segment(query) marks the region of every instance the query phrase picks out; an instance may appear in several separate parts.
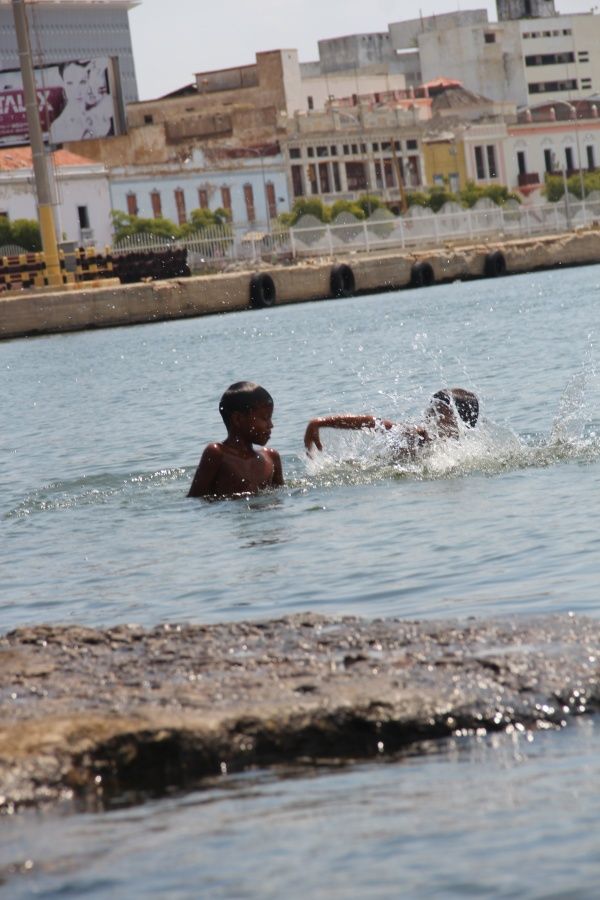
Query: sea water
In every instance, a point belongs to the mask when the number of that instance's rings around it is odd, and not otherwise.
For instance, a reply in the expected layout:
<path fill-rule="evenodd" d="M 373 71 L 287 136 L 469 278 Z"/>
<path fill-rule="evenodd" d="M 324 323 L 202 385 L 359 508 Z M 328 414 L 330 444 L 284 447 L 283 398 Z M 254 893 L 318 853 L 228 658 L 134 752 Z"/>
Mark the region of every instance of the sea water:
<path fill-rule="evenodd" d="M 129 328 L 21 340 L 0 344 L 4 418 L 0 436 L 2 631 L 27 623 L 60 622 L 96 625 L 261 618 L 307 609 L 322 613 L 439 618 L 565 612 L 598 615 L 599 537 L 596 514 L 600 482 L 600 385 L 596 347 L 600 267 L 587 267 Z M 431 755 L 380 765 L 279 777 L 267 773 L 217 782 L 204 793 L 81 817 L 26 816 L 1 823 L 0 866 L 10 896 L 109 896 L 361 896 L 428 895 L 595 896 L 592 874 L 600 875 L 587 828 L 597 810 L 597 732 L 592 720 L 583 728 L 519 739 L 434 747 Z M 275 397 L 273 444 L 282 453 L 287 487 L 261 496 L 213 503 L 185 498 L 202 447 L 224 435 L 217 400 L 227 385 L 242 378 L 261 382 Z M 332 412 L 368 412 L 416 425 L 434 390 L 458 385 L 478 392 L 482 414 L 477 429 L 408 463 L 394 453 L 388 434 L 322 430 L 324 452 L 307 459 L 301 439 L 309 417 Z"/>

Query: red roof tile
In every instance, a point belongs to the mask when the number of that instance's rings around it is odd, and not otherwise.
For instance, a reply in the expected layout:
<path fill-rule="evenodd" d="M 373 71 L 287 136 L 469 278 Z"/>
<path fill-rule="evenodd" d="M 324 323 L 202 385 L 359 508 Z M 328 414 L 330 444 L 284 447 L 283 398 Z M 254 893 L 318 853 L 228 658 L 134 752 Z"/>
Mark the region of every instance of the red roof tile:
<path fill-rule="evenodd" d="M 12 147 L 0 148 L 0 171 L 8 171 L 28 168 L 32 168 L 32 153 L 30 145 L 20 147 Z M 59 149 L 52 153 L 53 162 L 55 167 L 94 165 L 95 161 L 91 160 L 79 155 L 63 149 Z"/>

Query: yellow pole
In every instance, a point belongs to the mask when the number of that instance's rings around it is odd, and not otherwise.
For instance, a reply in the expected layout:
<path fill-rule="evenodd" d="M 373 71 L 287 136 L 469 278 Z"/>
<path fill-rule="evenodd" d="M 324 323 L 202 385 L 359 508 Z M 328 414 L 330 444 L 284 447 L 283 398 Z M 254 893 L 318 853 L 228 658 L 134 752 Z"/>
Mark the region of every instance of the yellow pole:
<path fill-rule="evenodd" d="M 39 116 L 37 94 L 31 51 L 27 19 L 24 0 L 12 0 L 15 25 L 30 140 L 41 237 L 45 260 L 48 284 L 52 286 L 63 285 L 52 204 L 53 198 L 50 177 Z"/>

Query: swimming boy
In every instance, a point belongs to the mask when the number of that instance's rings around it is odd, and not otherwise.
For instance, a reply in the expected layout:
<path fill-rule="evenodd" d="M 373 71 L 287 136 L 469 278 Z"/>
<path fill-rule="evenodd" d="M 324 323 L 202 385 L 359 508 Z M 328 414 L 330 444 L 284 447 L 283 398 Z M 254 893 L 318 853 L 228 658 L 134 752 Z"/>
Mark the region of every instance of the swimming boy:
<path fill-rule="evenodd" d="M 238 382 L 227 388 L 220 401 L 219 409 L 227 430 L 227 437 L 223 442 L 209 444 L 204 450 L 188 494 L 191 497 L 230 497 L 240 495 L 254 494 L 263 489 L 284 484 L 280 455 L 276 450 L 265 447 L 271 435 L 272 427 L 273 399 L 265 389 L 251 382 Z M 259 445 L 260 449 L 255 448 L 254 444 Z"/>
<path fill-rule="evenodd" d="M 460 433 L 457 416 L 467 427 L 472 428 L 477 422 L 479 414 L 479 402 L 477 396 L 472 392 L 462 388 L 452 388 L 438 391 L 433 395 L 430 405 L 426 411 L 426 425 L 411 426 L 376 417 L 372 415 L 336 414 L 311 419 L 305 431 L 304 442 L 308 453 L 314 446 L 321 451 L 320 428 L 349 429 L 354 430 L 380 428 L 397 431 L 404 441 L 404 445 L 399 449 L 402 454 L 414 455 L 416 450 L 439 439 L 458 438 Z"/>

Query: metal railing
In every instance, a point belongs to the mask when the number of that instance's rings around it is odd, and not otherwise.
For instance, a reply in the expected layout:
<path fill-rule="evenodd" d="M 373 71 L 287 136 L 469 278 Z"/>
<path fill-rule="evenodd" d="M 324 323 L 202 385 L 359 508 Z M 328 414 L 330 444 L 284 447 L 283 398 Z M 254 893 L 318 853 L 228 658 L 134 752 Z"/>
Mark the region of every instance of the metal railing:
<path fill-rule="evenodd" d="M 153 235 L 139 234 L 122 241 L 112 249 L 113 255 L 181 248 L 187 248 L 189 265 L 192 271 L 225 268 L 237 262 L 273 261 L 318 256 L 334 257 L 349 252 L 368 252 L 438 245 L 455 241 L 504 237 L 508 239 L 568 231 L 600 224 L 600 199 L 580 201 L 572 195 L 555 202 L 522 207 L 516 203 L 497 206 L 489 202 L 466 210 L 449 203 L 436 214 L 427 208 L 413 207 L 404 216 L 396 217 L 379 210 L 368 220 L 359 220 L 346 213 L 330 224 L 323 223 L 312 217 L 304 217 L 293 227 L 275 227 L 270 230 L 258 222 L 250 229 L 231 225 L 207 227 L 196 235 L 176 240 L 163 239 Z"/>

